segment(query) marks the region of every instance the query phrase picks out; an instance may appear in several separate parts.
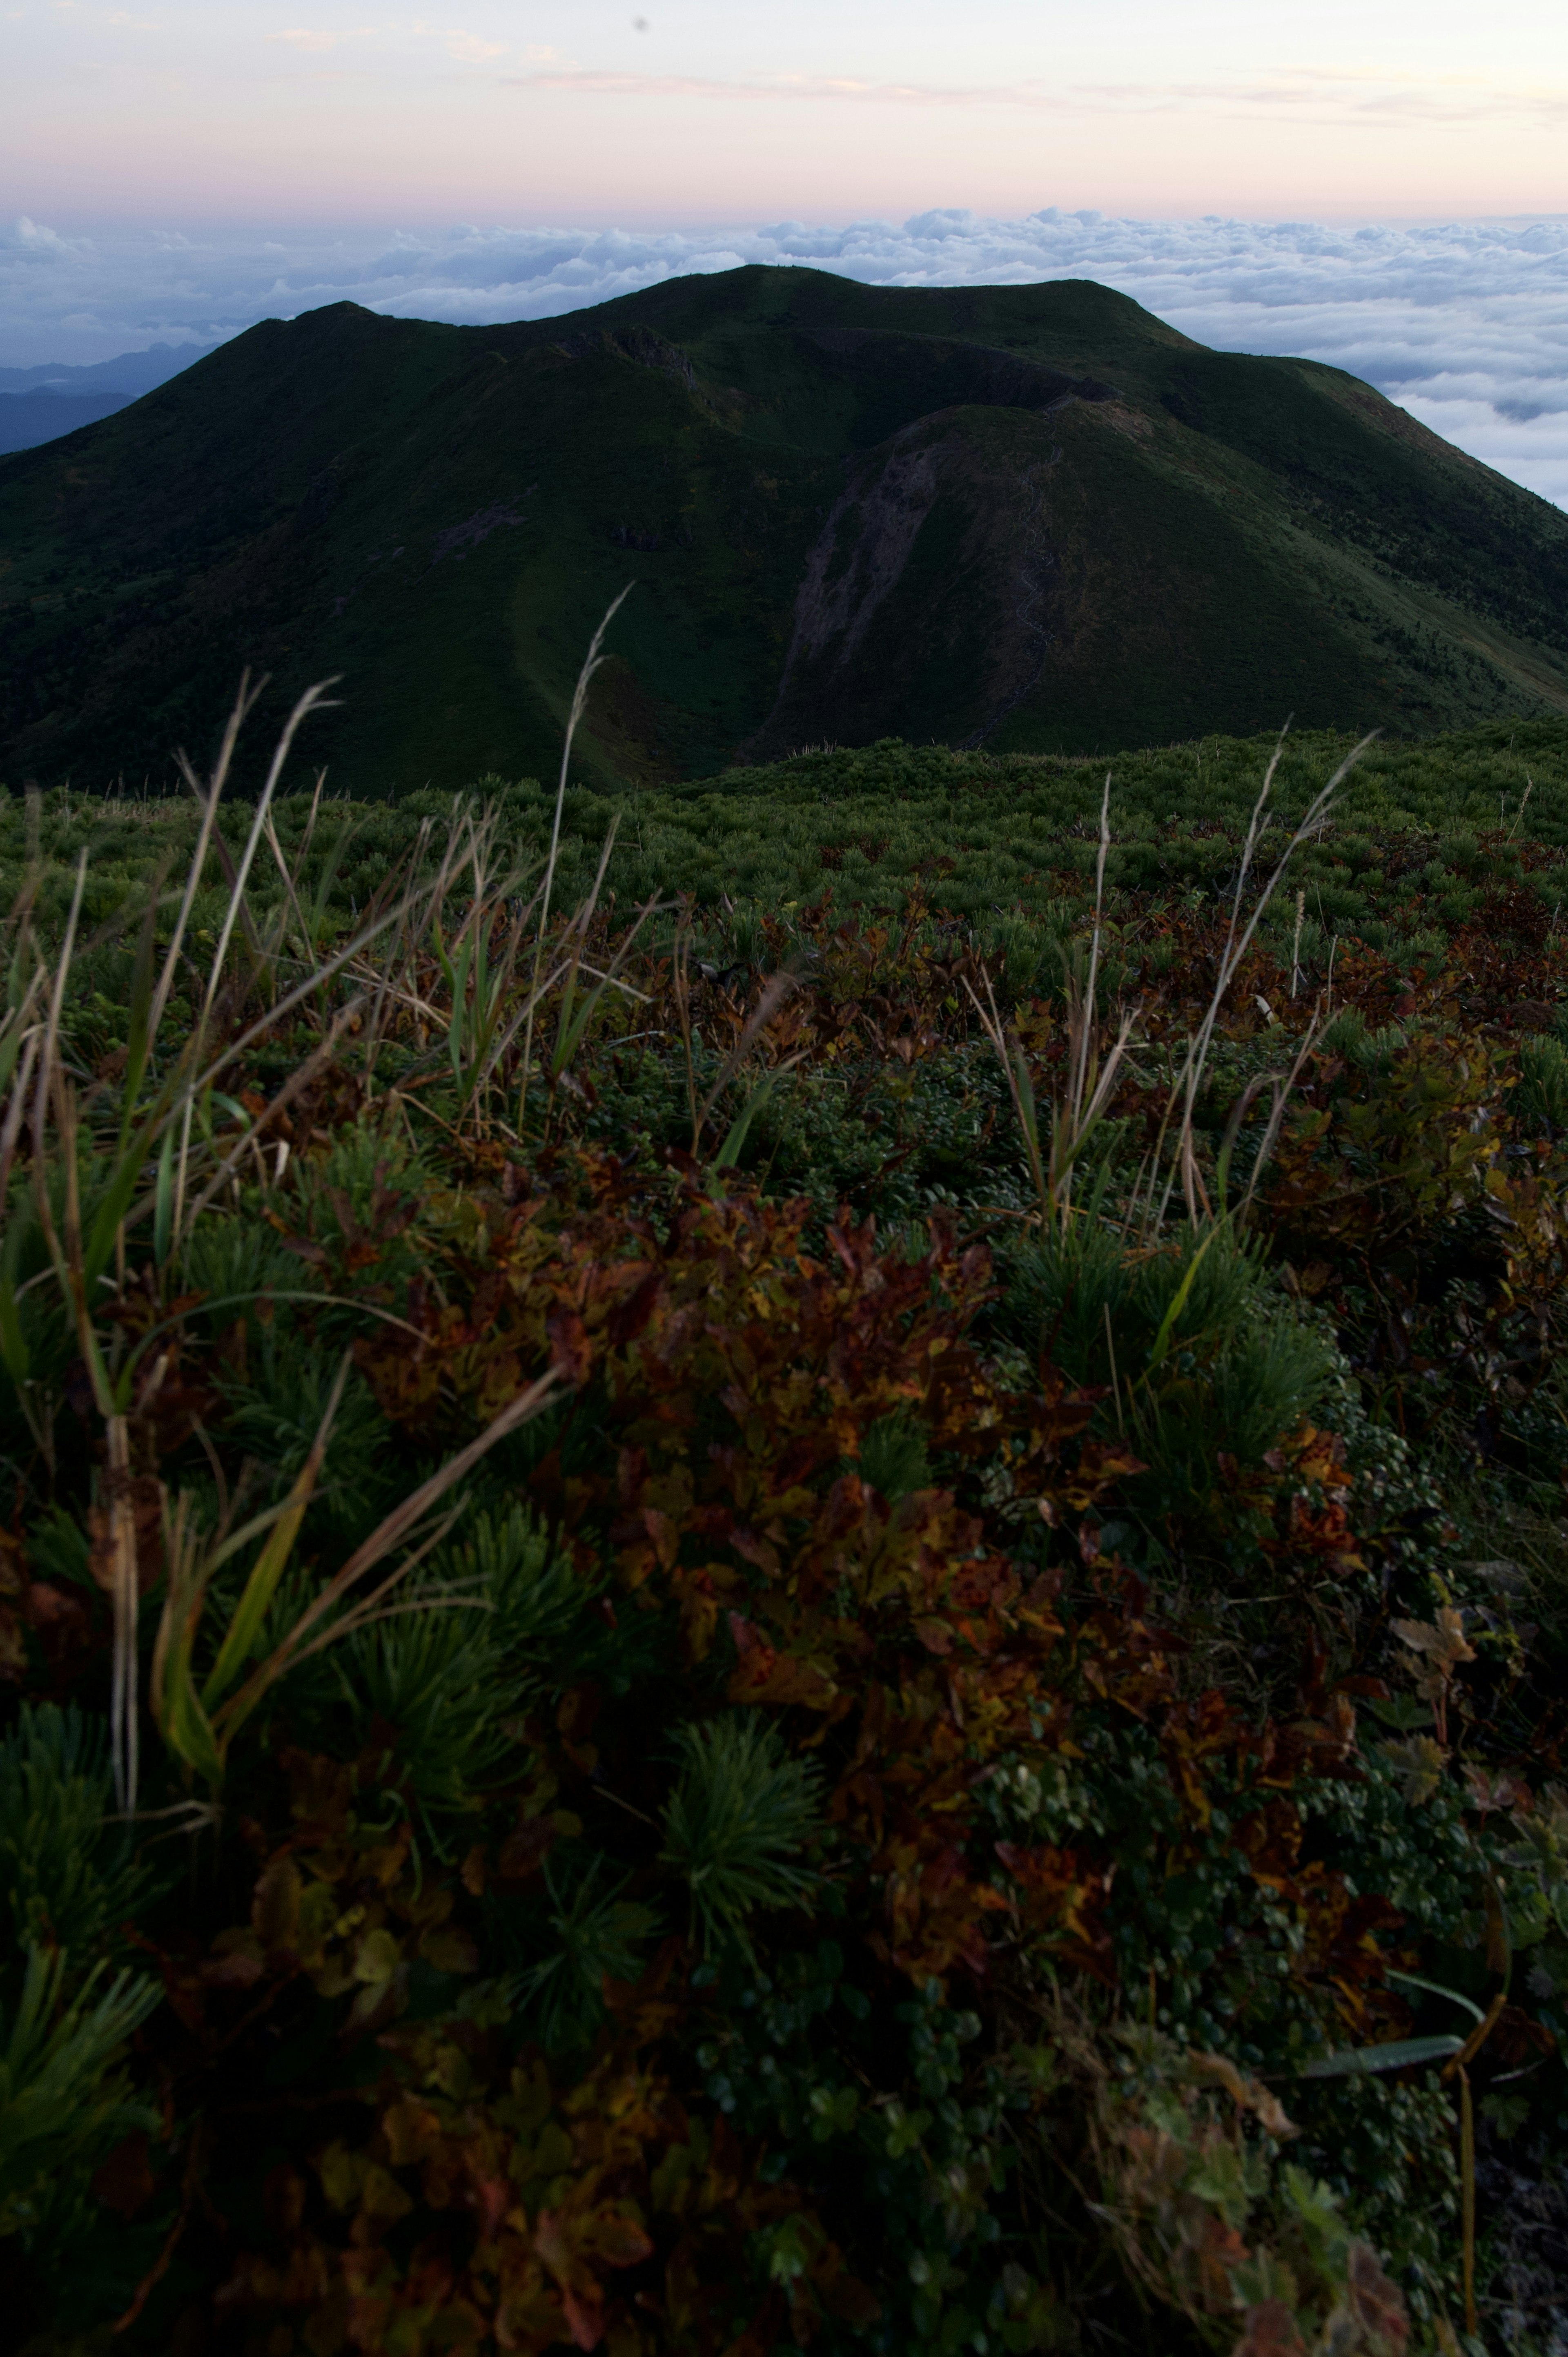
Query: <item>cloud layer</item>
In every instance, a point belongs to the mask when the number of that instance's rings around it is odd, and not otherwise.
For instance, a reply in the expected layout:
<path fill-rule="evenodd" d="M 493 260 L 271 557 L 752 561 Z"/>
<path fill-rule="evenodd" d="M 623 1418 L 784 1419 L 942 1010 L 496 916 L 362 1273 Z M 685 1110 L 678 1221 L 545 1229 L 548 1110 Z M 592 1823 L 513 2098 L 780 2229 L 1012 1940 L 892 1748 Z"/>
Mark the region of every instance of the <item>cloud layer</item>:
<path fill-rule="evenodd" d="M 292 235 L 285 242 L 232 233 L 64 236 L 28 219 L 0 231 L 0 362 L 92 361 L 163 339 L 209 345 L 264 317 L 285 317 L 345 297 L 386 313 L 470 323 L 552 317 L 686 273 L 721 271 L 743 263 L 802 264 L 885 285 L 1013 285 L 1087 276 L 1121 289 L 1200 341 L 1227 350 L 1305 355 L 1335 363 L 1375 383 L 1442 435 L 1539 493 L 1568 508 L 1568 217 L 1529 222 L 1347 226 L 1230 221 L 1132 221 L 1051 208 L 1014 221 L 950 210 L 827 231 L 788 222 L 763 229 L 701 233 L 462 227 L 435 235 Z"/>

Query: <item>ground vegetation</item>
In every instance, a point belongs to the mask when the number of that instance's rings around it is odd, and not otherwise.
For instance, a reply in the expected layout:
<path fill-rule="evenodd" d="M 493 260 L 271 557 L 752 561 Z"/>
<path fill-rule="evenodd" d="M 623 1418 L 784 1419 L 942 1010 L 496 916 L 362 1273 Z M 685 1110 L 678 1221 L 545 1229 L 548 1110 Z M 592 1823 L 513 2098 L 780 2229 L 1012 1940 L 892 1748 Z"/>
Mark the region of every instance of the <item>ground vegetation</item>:
<path fill-rule="evenodd" d="M 1231 2357 L 1561 2349 L 1568 2007 L 1568 1448 L 1563 732 L 1543 723 L 1405 748 L 1208 741 L 1099 773 L 881 745 L 615 805 L 561 782 L 362 809 L 294 781 L 287 746 L 252 802 L 217 770 L 177 803 L 22 793 L 0 804 L 8 919 L 0 1109 L 0 2254 L 6 2312 L 32 2357 L 129 2352 L 713 2352 L 1208 2351 Z"/>

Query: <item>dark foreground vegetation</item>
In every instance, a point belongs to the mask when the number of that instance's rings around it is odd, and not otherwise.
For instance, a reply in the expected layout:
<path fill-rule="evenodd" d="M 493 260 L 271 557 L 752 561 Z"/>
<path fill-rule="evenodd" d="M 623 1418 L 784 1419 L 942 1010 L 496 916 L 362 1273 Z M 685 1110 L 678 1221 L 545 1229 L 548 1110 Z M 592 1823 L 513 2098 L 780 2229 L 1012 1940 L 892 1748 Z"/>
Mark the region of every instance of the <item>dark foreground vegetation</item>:
<path fill-rule="evenodd" d="M 1102 835 L 1099 774 L 882 747 L 621 807 L 583 796 L 518 787 L 369 812 L 295 791 L 259 803 L 0 800 L 9 1010 L 0 1029 L 0 2299 L 12 2343 L 44 2352 L 1535 2352 L 1563 2347 L 1568 2140 L 1568 725 L 1369 753 L 1337 789 L 1326 739 L 1291 748 L 1254 818 L 1268 748 L 1219 743 L 1122 763 Z"/>

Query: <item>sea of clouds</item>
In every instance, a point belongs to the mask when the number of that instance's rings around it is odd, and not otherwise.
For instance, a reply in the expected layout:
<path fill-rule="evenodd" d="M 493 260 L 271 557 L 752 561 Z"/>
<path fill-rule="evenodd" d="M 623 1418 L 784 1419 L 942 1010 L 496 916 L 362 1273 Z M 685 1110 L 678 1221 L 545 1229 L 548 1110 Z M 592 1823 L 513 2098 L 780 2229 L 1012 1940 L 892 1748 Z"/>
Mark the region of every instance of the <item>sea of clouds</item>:
<path fill-rule="evenodd" d="M 1123 291 L 1199 341 L 1231 350 L 1314 356 L 1368 379 L 1445 437 L 1545 497 L 1568 508 L 1568 216 L 1520 221 L 1350 225 L 1204 221 L 1135 221 L 1050 208 L 1013 222 L 951 210 L 827 231 L 792 223 L 743 231 L 657 232 L 460 227 L 435 235 L 304 232 L 275 240 L 234 232 L 65 234 L 27 219 L 0 232 L 0 363 L 91 362 L 162 341 L 211 344 L 265 317 L 285 317 L 345 298 L 390 314 L 475 324 L 555 316 L 686 273 L 721 271 L 746 263 L 807 264 L 884 285 L 1016 285 L 1065 276 L 1091 277 Z"/>

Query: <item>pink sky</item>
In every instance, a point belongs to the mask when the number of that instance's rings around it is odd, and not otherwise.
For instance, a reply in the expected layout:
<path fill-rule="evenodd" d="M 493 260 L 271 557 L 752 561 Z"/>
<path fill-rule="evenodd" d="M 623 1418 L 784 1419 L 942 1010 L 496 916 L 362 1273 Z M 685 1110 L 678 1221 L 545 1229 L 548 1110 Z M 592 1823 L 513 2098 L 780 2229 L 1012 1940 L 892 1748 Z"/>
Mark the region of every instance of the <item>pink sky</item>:
<path fill-rule="evenodd" d="M 641 0 L 648 16 L 620 0 L 457 0 L 458 14 L 403 17 L 301 0 L 149 0 L 124 9 L 72 0 L 0 1 L 6 69 L 0 105 L 0 210 L 71 221 L 435 221 L 449 217 L 668 226 L 786 217 L 820 222 L 957 205 L 1007 218 L 1049 203 L 1141 215 L 1425 219 L 1568 210 L 1568 7 L 1526 0 L 1490 12 L 1444 0 L 1333 0 L 1260 8 L 1222 0 L 1094 0 L 1090 6 L 981 0 L 940 8 L 928 0 Z"/>

